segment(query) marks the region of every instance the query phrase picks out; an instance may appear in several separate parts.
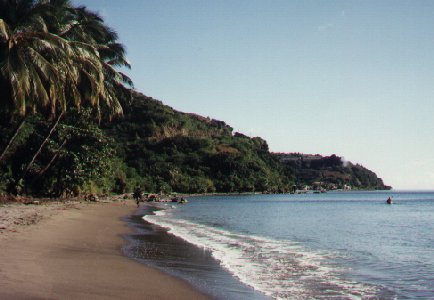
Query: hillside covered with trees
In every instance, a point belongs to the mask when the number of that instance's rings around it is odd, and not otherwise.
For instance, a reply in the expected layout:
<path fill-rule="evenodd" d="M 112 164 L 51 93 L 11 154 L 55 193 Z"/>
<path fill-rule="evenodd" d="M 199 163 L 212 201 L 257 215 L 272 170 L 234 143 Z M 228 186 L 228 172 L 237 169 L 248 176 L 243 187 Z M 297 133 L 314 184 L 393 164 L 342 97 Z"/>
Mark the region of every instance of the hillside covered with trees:
<path fill-rule="evenodd" d="M 335 155 L 327 157 L 298 154 L 274 154 L 270 152 L 266 141 L 258 137 L 251 138 L 237 132 L 224 122 L 192 114 L 179 112 L 152 98 L 133 91 L 130 108 L 126 110 L 124 118 L 106 124 L 105 131 L 115 140 L 116 151 L 124 163 L 123 169 L 118 169 L 116 179 L 120 193 L 122 186 L 139 184 L 147 191 L 170 191 L 196 193 L 225 192 L 257 192 L 284 193 L 307 187 L 313 189 L 320 187 L 327 189 L 341 189 L 345 188 L 364 189 L 389 189 L 375 173 L 361 166 L 343 162 L 341 158 Z"/>
<path fill-rule="evenodd" d="M 293 181 L 283 175 L 283 170 L 279 160 L 270 153 L 266 141 L 260 138 L 250 138 L 240 133 L 233 133 L 233 129 L 224 122 L 203 117 L 198 115 L 178 112 L 156 100 L 145 96 L 139 93 L 133 92 L 131 105 L 125 111 L 124 118 L 105 124 L 105 131 L 115 142 L 116 153 L 124 164 L 123 168 L 117 170 L 115 177 L 118 184 L 117 191 L 122 192 L 122 186 L 140 185 L 147 191 L 183 192 L 196 193 L 223 192 L 250 192 L 259 191 L 282 192 L 289 191 Z"/>
<path fill-rule="evenodd" d="M 345 163 L 336 155 L 325 157 L 318 155 L 290 154 L 274 154 L 270 152 L 266 141 L 258 137 L 251 138 L 237 132 L 224 122 L 188 113 L 179 112 L 159 101 L 131 90 L 131 97 L 124 109 L 123 116 L 99 124 L 94 120 L 90 109 L 72 110 L 65 115 L 24 178 L 18 178 L 49 129 L 50 122 L 37 115 L 27 119 L 26 124 L 16 140 L 6 163 L 2 163 L 2 190 L 14 193 L 28 193 L 41 196 L 57 196 L 84 193 L 119 193 L 130 192 L 138 185 L 148 192 L 214 193 L 255 192 L 284 193 L 307 187 L 314 189 L 320 186 L 327 189 L 341 189 L 346 186 L 357 189 L 388 189 L 379 178 L 371 171 L 357 164 Z M 3 136 L 9 136 L 13 127 L 3 122 L 0 127 Z"/>
<path fill-rule="evenodd" d="M 297 153 L 284 154 L 279 153 L 275 155 L 283 165 L 285 172 L 292 175 L 295 179 L 295 183 L 298 189 L 304 189 L 307 187 L 318 190 L 323 189 L 330 190 L 343 189 L 362 189 L 379 190 L 392 189 L 384 184 L 381 178 L 378 178 L 376 174 L 359 164 L 354 164 L 346 161 L 334 154 L 330 156 L 312 155 Z"/>

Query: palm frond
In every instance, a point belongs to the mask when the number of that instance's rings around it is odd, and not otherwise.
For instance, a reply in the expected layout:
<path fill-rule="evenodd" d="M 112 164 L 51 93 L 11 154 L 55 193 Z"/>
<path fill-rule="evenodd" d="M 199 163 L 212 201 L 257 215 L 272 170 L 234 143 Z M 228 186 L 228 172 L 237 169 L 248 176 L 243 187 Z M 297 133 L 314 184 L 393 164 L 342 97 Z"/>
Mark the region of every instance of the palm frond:
<path fill-rule="evenodd" d="M 75 7 L 67 0 L 0 0 L 0 42 L 7 43 L 0 61 L 0 76 L 7 84 L 7 90 L 17 112 L 25 114 L 34 110 L 50 111 L 52 116 L 59 111 L 65 111 L 70 104 L 80 108 L 83 101 L 89 103 L 98 113 L 110 116 L 123 113 L 117 94 L 125 90 L 124 85 L 133 86 L 129 77 L 116 69 L 118 67 L 131 67 L 125 57 L 125 47 L 117 42 L 118 36 L 116 32 L 105 25 L 102 17 L 83 6 Z"/>
<path fill-rule="evenodd" d="M 0 19 L 0 39 L 4 41 L 7 41 L 9 38 L 9 29 L 7 23 L 2 19 Z"/>

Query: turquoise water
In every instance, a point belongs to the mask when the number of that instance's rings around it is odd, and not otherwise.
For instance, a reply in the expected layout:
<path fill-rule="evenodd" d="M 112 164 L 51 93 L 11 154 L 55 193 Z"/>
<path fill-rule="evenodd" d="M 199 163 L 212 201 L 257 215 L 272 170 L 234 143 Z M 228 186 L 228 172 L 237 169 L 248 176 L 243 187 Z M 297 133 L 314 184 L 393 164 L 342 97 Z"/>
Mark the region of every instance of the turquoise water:
<path fill-rule="evenodd" d="M 430 299 L 434 298 L 434 192 L 390 192 L 339 192 L 323 194 L 283 195 L 266 195 L 195 197 L 189 198 L 189 205 L 164 205 L 165 209 L 143 218 L 149 222 L 168 228 L 170 233 L 210 252 L 220 265 L 238 280 L 270 297 L 276 298 L 305 299 Z M 396 203 L 388 206 L 385 201 L 390 195 Z"/>

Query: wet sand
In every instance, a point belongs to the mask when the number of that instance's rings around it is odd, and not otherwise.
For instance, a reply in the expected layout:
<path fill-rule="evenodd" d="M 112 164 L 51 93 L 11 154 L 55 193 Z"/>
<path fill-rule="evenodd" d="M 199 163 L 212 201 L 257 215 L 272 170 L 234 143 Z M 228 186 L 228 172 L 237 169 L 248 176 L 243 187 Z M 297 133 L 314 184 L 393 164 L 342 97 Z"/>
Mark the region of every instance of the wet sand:
<path fill-rule="evenodd" d="M 121 235 L 132 231 L 121 218 L 132 213 L 136 209 L 132 203 L 113 202 L 100 204 L 82 204 L 74 208 L 62 211 L 34 225 L 29 226 L 6 239 L 0 239 L 0 299 L 209 299 L 206 295 L 199 292 L 183 281 L 136 262 L 123 255 L 121 249 L 125 242 Z"/>
<path fill-rule="evenodd" d="M 129 244 L 123 250 L 128 256 L 135 259 L 148 266 L 155 267 L 166 273 L 173 275 L 187 281 L 198 290 L 203 291 L 207 294 L 216 299 L 225 299 L 242 300 L 246 299 L 257 300 L 271 299 L 270 298 L 248 286 L 242 283 L 228 271 L 222 267 L 220 262 L 213 257 L 211 251 L 194 245 L 174 235 L 169 233 L 167 229 L 153 224 L 143 220 L 142 216 L 152 214 L 155 210 L 165 209 L 173 204 L 157 203 L 144 205 L 133 214 L 124 219 L 135 229 L 134 234 L 128 235 Z"/>

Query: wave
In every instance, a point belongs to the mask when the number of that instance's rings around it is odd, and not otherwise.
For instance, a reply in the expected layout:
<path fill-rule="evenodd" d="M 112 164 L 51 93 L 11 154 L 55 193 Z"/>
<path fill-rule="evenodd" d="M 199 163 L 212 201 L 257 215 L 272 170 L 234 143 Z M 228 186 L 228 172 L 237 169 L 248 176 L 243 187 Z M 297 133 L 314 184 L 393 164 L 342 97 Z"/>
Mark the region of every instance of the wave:
<path fill-rule="evenodd" d="M 167 228 L 170 233 L 183 239 L 188 242 L 211 251 L 213 257 L 219 261 L 221 265 L 235 276 L 242 282 L 271 297 L 278 299 L 307 299 L 311 298 L 320 299 L 357 299 L 375 297 L 377 290 L 374 286 L 355 282 L 351 280 L 342 278 L 339 274 L 339 268 L 331 263 L 332 254 L 322 253 L 310 250 L 295 242 L 232 232 L 227 230 L 176 218 L 167 210 L 155 211 L 155 215 L 147 215 L 142 218 L 149 222 Z"/>

